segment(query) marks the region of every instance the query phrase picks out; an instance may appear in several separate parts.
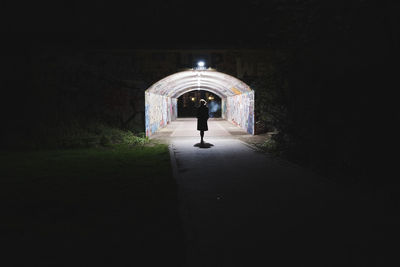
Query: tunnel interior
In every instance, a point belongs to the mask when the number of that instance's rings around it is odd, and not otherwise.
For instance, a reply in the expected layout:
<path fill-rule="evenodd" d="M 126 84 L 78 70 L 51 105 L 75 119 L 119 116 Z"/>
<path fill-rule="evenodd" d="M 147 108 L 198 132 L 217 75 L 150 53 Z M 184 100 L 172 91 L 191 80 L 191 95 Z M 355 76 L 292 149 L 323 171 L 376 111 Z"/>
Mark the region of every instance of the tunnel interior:
<path fill-rule="evenodd" d="M 215 104 L 219 104 L 220 113 L 220 117 L 240 127 L 249 133 L 254 135 L 254 91 L 244 82 L 230 75 L 211 69 L 191 69 L 173 74 L 155 83 L 145 91 L 145 122 L 146 136 L 150 136 L 177 118 L 180 114 L 178 113 L 179 99 L 184 99 L 188 96 L 195 98 L 195 101 L 191 100 L 192 106 L 188 108 L 188 116 L 193 117 L 193 109 L 196 105 L 196 97 L 214 97 L 213 101 L 209 99 L 209 109 Z"/>
<path fill-rule="evenodd" d="M 180 118 L 196 117 L 196 108 L 198 107 L 200 99 L 204 99 L 207 101 L 207 105 L 209 109 L 209 118 L 221 118 L 221 98 L 217 95 L 211 92 L 204 90 L 194 90 L 183 94 L 178 98 L 177 105 L 177 117 Z"/>

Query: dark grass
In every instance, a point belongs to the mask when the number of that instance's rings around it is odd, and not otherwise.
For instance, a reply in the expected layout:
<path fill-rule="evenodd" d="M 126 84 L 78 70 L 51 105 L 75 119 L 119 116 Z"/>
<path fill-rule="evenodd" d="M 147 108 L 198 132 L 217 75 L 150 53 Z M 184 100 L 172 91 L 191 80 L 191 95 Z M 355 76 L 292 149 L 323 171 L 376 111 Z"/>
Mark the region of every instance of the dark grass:
<path fill-rule="evenodd" d="M 158 266 L 159 262 L 173 266 L 181 266 L 184 250 L 182 228 L 178 213 L 177 187 L 172 176 L 169 159 L 168 148 L 162 144 L 153 146 L 139 146 L 117 145 L 107 148 L 35 151 L 0 151 L 1 181 L 0 190 L 1 224 L 0 240 L 3 246 L 1 266 Z"/>

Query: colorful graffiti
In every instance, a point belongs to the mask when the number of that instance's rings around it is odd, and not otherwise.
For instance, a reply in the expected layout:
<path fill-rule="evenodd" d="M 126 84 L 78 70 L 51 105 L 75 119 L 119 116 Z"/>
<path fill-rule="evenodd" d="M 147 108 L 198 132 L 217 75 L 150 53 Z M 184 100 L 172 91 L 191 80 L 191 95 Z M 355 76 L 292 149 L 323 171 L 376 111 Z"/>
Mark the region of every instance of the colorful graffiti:
<path fill-rule="evenodd" d="M 156 131 L 165 126 L 177 117 L 177 99 L 162 95 L 145 92 L 145 118 L 146 136 L 150 136 L 156 132 Z M 254 91 L 236 95 L 221 99 L 221 106 L 222 110 L 221 114 L 223 118 L 242 128 L 251 134 L 254 134 Z"/>
<path fill-rule="evenodd" d="M 174 119 L 176 118 L 177 110 L 177 99 L 161 95 L 145 92 L 145 122 L 146 136 L 149 136 L 156 132 L 160 128 L 164 127 Z"/>
<path fill-rule="evenodd" d="M 177 98 L 183 93 L 193 89 L 195 85 L 199 88 L 203 86 L 208 90 L 221 96 L 221 114 L 223 118 L 242 128 L 251 134 L 254 134 L 254 93 L 248 85 L 232 76 L 212 70 L 196 71 L 198 70 L 189 70 L 173 74 L 159 81 L 146 90 L 145 99 L 145 115 L 146 135 L 149 136 L 175 119 L 177 115 Z"/>
<path fill-rule="evenodd" d="M 250 134 L 254 134 L 254 91 L 251 92 L 240 94 L 233 96 L 227 97 L 226 101 L 226 106 L 225 108 L 223 102 L 223 113 L 225 118 L 229 121 L 245 130 Z"/>

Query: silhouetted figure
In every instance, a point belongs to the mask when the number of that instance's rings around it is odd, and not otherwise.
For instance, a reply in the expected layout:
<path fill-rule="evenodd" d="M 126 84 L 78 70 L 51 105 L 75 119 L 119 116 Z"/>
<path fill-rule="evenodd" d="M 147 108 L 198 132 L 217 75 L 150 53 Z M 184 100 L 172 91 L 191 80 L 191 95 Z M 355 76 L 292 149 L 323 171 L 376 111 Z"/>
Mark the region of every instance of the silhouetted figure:
<path fill-rule="evenodd" d="M 197 125 L 197 130 L 201 131 L 200 132 L 201 140 L 201 144 L 204 144 L 204 139 L 203 141 L 204 135 L 204 131 L 207 131 L 208 129 L 207 121 L 209 117 L 209 111 L 207 105 L 206 107 L 207 102 L 203 99 L 200 100 L 200 105 L 197 109 L 197 112 L 196 117 L 198 118 Z"/>

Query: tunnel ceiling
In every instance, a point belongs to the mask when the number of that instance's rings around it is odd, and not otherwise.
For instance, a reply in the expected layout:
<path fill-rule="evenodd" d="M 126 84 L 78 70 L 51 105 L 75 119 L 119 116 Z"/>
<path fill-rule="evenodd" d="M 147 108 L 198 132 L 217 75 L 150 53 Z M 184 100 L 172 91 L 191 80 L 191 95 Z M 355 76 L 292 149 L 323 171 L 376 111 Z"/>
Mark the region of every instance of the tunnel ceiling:
<path fill-rule="evenodd" d="M 190 70 L 179 72 L 166 77 L 152 85 L 146 92 L 162 95 L 174 98 L 176 98 L 185 93 L 197 89 L 210 91 L 223 98 L 244 93 L 251 91 L 250 87 L 235 77 L 209 69 L 201 70 L 194 69 Z"/>

